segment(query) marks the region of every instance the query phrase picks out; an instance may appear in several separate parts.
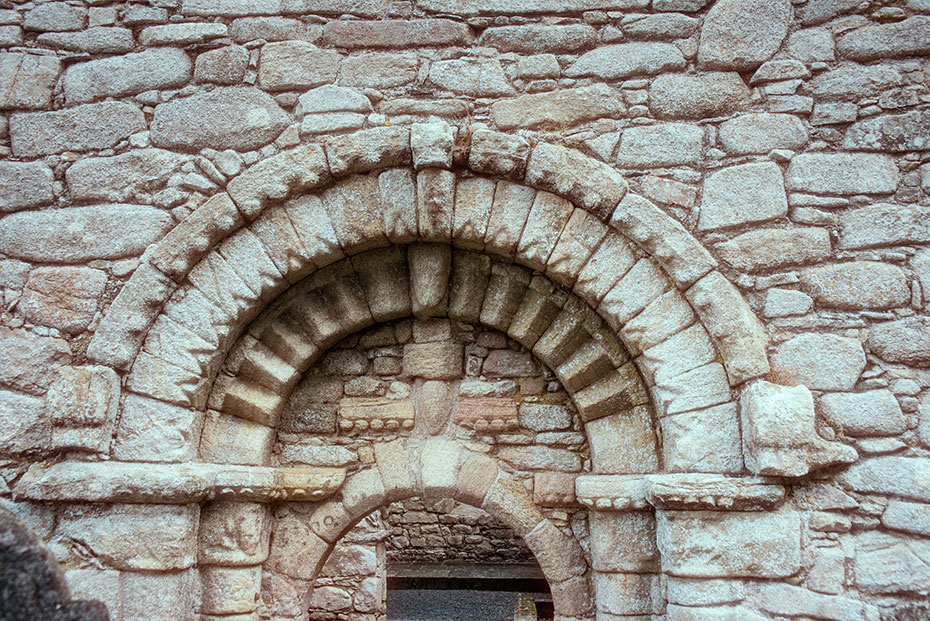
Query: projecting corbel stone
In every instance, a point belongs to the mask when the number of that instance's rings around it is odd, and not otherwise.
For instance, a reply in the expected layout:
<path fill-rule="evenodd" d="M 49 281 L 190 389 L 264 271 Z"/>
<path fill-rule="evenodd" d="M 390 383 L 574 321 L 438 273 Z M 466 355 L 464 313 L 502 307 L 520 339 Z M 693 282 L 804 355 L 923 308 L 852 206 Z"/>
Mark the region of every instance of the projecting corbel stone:
<path fill-rule="evenodd" d="M 754 474 L 795 477 L 803 476 L 814 470 L 831 465 L 851 463 L 859 459 L 856 450 L 841 443 L 828 441 L 820 437 L 815 430 L 815 415 L 813 397 L 805 385 L 790 387 L 759 380 L 745 389 L 740 400 L 745 465 Z"/>
<path fill-rule="evenodd" d="M 182 504 L 220 498 L 229 500 L 258 502 L 288 500 L 297 501 L 320 501 L 334 494 L 346 479 L 344 469 L 316 467 L 285 468 L 212 464 L 177 464 L 126 462 L 83 462 L 65 461 L 48 466 L 37 464 L 31 466 L 13 489 L 14 498 L 45 501 L 142 503 Z"/>
<path fill-rule="evenodd" d="M 669 473 L 646 475 L 582 475 L 577 478 L 575 484 L 578 502 L 597 511 L 642 509 L 651 507 L 663 510 L 689 511 L 708 510 L 739 511 L 754 511 L 772 509 L 782 502 L 785 496 L 785 488 L 772 479 L 756 477 L 730 477 L 718 474 L 690 473 Z"/>

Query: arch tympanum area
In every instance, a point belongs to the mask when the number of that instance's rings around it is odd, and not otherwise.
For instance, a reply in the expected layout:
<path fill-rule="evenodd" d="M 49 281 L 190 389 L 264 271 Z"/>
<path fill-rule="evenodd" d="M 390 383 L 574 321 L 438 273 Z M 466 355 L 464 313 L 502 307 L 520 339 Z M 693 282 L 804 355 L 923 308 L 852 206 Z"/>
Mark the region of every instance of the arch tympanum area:
<path fill-rule="evenodd" d="M 779 508 L 785 492 L 776 480 L 748 476 L 750 472 L 797 475 L 840 458 L 808 439 L 750 434 L 746 411 L 766 403 L 767 337 L 751 311 L 708 254 L 683 227 L 645 199 L 628 193 L 626 183 L 613 169 L 569 149 L 481 129 L 456 149 L 450 128 L 415 125 L 362 131 L 279 153 L 250 167 L 186 218 L 149 252 L 110 308 L 87 350 L 88 362 L 123 373 L 123 409 L 110 462 L 59 464 L 27 472 L 14 492 L 34 499 L 153 504 L 194 523 L 196 553 L 173 561 L 172 569 L 195 567 L 201 572 L 203 618 L 256 618 L 263 571 L 281 572 L 311 583 L 335 542 L 357 521 L 381 505 L 412 496 L 447 497 L 485 509 L 524 538 L 547 575 L 560 619 L 663 614 L 665 580 L 698 581 L 722 576 L 781 577 L 799 571 L 797 515 Z M 457 325 L 507 334 L 552 375 L 567 395 L 589 453 L 569 470 L 517 467 L 498 453 L 495 436 L 508 429 L 522 404 L 511 398 L 463 399 L 460 388 L 470 369 L 460 343 L 426 341 L 398 344 L 399 375 L 411 386 L 410 406 L 369 401 L 338 409 L 334 434 L 370 439 L 356 465 L 284 463 L 275 451 L 289 399 L 311 369 L 343 340 L 372 326 L 408 320 L 415 325 Z M 746 438 L 760 445 L 781 440 L 803 458 L 780 468 L 748 459 Z M 587 512 L 587 542 L 552 518 L 554 509 Z M 269 506 L 283 502 L 300 503 L 305 519 L 271 519 Z M 762 544 L 778 550 L 759 559 L 749 552 Z"/>

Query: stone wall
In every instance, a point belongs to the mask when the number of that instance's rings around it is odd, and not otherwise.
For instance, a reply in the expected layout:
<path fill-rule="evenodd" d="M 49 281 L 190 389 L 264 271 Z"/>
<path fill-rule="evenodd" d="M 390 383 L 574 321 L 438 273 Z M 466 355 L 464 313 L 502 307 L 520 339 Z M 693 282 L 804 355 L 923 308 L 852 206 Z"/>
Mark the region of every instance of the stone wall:
<path fill-rule="evenodd" d="M 413 513 L 412 498 L 447 499 L 483 510 L 524 540 L 551 584 L 558 619 L 901 619 L 926 617 L 930 578 L 930 7 L 928 0 L 191 0 L 10 2 L 0 4 L 0 444 L 0 506 L 18 515 L 60 561 L 75 599 L 101 599 L 114 619 L 236 619 L 367 618 L 381 614 L 385 544 L 380 534 L 349 530 L 367 515 Z M 518 377 L 483 376 L 493 356 L 533 366 Z M 537 430 L 534 404 L 571 423 Z M 348 576 L 345 549 L 374 562 Z M 470 383 L 494 392 L 469 395 Z"/>

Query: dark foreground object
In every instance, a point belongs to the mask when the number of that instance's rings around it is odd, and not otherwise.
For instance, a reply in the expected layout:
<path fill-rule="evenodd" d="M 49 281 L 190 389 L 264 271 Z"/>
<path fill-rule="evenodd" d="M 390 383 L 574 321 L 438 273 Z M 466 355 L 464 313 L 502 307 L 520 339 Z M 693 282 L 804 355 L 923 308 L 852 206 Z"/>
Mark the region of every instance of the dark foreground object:
<path fill-rule="evenodd" d="M 0 509 L 0 621 L 109 621 L 110 617 L 104 604 L 94 601 L 71 601 L 67 585 L 54 559 L 48 551 L 20 520 L 7 511 Z"/>
<path fill-rule="evenodd" d="M 508 621 L 513 619 L 515 603 L 522 593 L 510 591 L 480 591 L 445 589 L 427 589 L 388 590 L 387 602 L 387 621 Z"/>

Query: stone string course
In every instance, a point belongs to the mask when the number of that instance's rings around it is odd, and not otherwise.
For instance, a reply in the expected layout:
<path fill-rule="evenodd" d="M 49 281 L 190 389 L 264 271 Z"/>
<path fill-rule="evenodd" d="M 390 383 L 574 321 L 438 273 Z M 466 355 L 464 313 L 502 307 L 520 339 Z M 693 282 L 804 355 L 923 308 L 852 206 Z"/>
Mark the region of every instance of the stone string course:
<path fill-rule="evenodd" d="M 0 506 L 20 518 L 60 563 L 74 600 L 103 600 L 113 620 L 373 620 L 384 618 L 385 563 L 459 544 L 477 556 L 491 538 L 533 557 L 550 582 L 558 620 L 907 619 L 930 617 L 930 71 L 930 4 L 925 0 L 276 0 L 11 0 L 0 4 Z"/>

